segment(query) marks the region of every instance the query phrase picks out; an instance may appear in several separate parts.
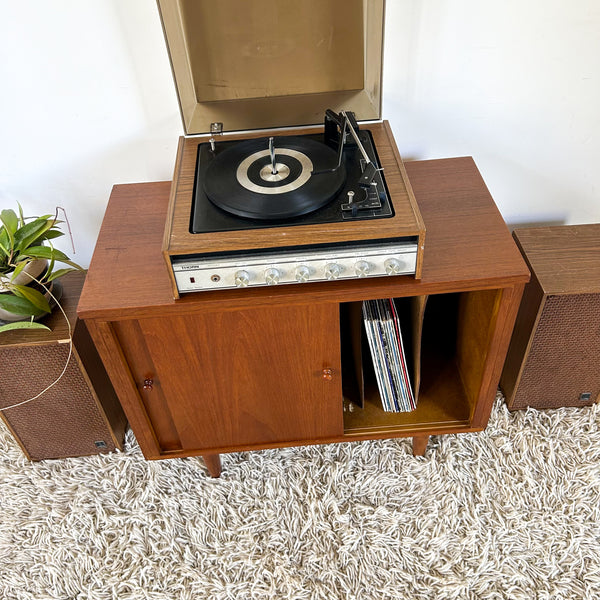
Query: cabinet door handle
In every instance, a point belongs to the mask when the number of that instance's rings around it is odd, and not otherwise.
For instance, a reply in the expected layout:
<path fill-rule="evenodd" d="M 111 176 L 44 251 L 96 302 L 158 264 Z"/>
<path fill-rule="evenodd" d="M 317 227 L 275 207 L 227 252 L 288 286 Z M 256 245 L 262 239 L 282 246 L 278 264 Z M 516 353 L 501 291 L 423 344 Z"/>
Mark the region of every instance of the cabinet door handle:
<path fill-rule="evenodd" d="M 152 391 L 154 383 L 154 380 L 150 378 L 145 378 L 143 384 L 143 389 L 148 391 Z"/>
<path fill-rule="evenodd" d="M 333 379 L 333 369 L 329 368 L 324 368 L 322 371 L 322 378 L 325 380 L 329 381 Z"/>

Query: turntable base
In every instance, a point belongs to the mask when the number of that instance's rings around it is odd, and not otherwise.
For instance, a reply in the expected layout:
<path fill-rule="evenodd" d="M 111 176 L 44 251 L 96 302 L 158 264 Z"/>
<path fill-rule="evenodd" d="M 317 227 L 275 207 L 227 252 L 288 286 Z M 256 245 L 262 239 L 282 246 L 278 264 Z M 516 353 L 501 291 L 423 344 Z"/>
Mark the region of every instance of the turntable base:
<path fill-rule="evenodd" d="M 414 454 L 423 454 L 430 435 L 483 430 L 487 424 L 528 270 L 471 158 L 409 163 L 406 167 L 427 229 L 427 247 L 421 280 L 408 277 L 362 279 L 291 286 L 204 292 L 173 299 L 170 277 L 160 250 L 170 187 L 170 182 L 116 186 L 113 190 L 78 307 L 79 315 L 85 319 L 144 455 L 149 459 L 203 455 L 211 476 L 220 475 L 220 453 L 297 445 L 412 436 Z M 416 411 L 405 413 L 385 413 L 376 390 L 367 389 L 363 409 L 349 403 L 355 388 L 352 358 L 347 356 L 345 341 L 354 324 L 348 314 L 365 299 L 428 296 L 421 343 L 421 389 Z"/>
<path fill-rule="evenodd" d="M 273 267 L 280 275 L 278 284 L 297 283 L 296 268 L 308 269 L 308 283 L 329 280 L 327 265 L 334 264 L 341 268 L 341 278 L 358 277 L 353 266 L 358 261 L 369 261 L 369 277 L 387 276 L 385 261 L 391 259 L 402 265 L 393 275 L 408 275 L 420 278 L 426 238 L 426 230 L 389 125 L 385 122 L 361 125 L 357 135 L 365 148 L 375 174 L 369 180 L 368 169 L 361 172 L 370 183 L 363 186 L 360 168 L 367 169 L 361 151 L 344 147 L 340 171 L 331 173 L 338 159 L 337 153 L 327 144 L 327 129 L 323 126 L 272 131 L 225 135 L 214 142 L 214 151 L 208 136 L 181 138 L 178 151 L 166 220 L 162 251 L 171 275 L 174 297 L 190 292 L 235 289 L 245 275 L 245 285 L 251 287 L 269 285 L 266 272 Z M 297 253 L 294 262 L 284 259 L 292 251 Z M 271 159 L 269 139 L 274 139 Z M 348 210 L 350 205 L 367 209 Z M 338 257 L 335 249 L 344 249 Z"/>

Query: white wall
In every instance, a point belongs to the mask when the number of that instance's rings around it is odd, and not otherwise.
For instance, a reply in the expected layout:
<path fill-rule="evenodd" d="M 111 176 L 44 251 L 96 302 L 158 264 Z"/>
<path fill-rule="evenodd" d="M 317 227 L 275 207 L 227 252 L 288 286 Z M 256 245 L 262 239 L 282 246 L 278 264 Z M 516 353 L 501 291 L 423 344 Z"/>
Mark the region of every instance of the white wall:
<path fill-rule="evenodd" d="M 497 3 L 474 0 L 387 0 L 384 84 L 384 116 L 391 122 L 402 156 L 413 159 L 473 155 L 508 224 L 543 222 L 583 223 L 600 221 L 600 55 L 600 4 L 595 0 L 506 0 Z M 170 179 L 181 123 L 155 0 L 24 0 L 0 0 L 0 208 L 12 206 L 18 199 L 29 214 L 51 211 L 55 205 L 66 207 L 74 234 L 78 261 L 88 265 L 112 183 Z"/>
<path fill-rule="evenodd" d="M 384 111 L 391 122 L 402 153 L 408 157 L 438 157 L 465 154 L 473 155 L 507 222 L 552 221 L 575 223 L 600 221 L 600 4 L 594 0 L 505 0 L 501 2 L 483 2 L 475 0 L 392 1 L 388 5 Z M 399 37 L 393 24 L 401 28 Z"/>
<path fill-rule="evenodd" d="M 89 263 L 111 188 L 114 183 L 171 179 L 178 137 L 183 132 L 166 49 L 155 2 L 150 0 L 26 0 L 22 2 L 0 0 L 0 206 L 4 208 L 20 202 L 29 214 L 52 211 L 57 204 L 66 208 L 75 239 L 76 254 L 72 257 L 85 266 Z M 63 239 L 60 247 L 70 252 L 70 245 Z"/>

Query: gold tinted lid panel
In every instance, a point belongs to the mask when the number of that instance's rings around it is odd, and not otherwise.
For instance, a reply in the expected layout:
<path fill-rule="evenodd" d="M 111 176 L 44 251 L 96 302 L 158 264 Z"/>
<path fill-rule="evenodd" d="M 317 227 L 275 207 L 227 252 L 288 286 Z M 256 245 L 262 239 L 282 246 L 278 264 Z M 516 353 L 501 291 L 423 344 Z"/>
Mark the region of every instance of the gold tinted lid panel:
<path fill-rule="evenodd" d="M 211 122 L 223 122 L 225 130 L 242 130 L 321 123 L 326 108 L 354 110 L 360 120 L 380 118 L 380 88 L 383 27 L 383 0 L 280 0 L 276 2 L 264 0 L 158 0 L 186 133 L 191 134 L 209 132 Z"/>

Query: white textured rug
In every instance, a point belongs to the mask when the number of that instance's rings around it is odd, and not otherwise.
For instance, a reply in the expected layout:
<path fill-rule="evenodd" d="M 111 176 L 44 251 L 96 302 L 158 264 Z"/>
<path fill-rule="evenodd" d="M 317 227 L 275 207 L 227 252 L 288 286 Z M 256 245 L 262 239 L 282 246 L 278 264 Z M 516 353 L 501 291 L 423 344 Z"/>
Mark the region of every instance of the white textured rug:
<path fill-rule="evenodd" d="M 357 443 L 224 455 L 222 478 L 210 480 L 200 459 L 145 462 L 131 434 L 125 453 L 28 464 L 2 426 L 0 436 L 0 597 L 14 599 L 234 599 L 283 598 L 364 599 L 550 599 L 599 598 L 600 590 L 600 407 L 510 413 L 497 401 L 488 429 L 484 433 L 432 438 L 426 457 L 412 457 L 410 440 Z"/>

